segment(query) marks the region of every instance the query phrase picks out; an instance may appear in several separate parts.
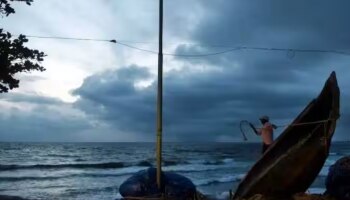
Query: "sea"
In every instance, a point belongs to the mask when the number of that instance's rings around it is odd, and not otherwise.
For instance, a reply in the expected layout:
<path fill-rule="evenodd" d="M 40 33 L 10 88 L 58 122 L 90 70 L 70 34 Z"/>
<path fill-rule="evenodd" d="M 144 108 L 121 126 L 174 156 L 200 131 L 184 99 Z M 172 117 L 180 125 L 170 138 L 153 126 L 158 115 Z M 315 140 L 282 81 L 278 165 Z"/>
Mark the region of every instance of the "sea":
<path fill-rule="evenodd" d="M 85 199 L 112 200 L 121 198 L 119 191 L 119 186 L 134 173 L 156 164 L 154 143 L 0 143 L 0 195 L 10 195 L 17 196 L 27 199 L 51 199 L 68 200 Z M 234 191 L 251 166 L 261 157 L 261 144 L 257 143 L 163 143 L 163 171 L 169 171 L 176 172 L 191 179 L 199 191 L 207 195 L 213 196 L 219 199 L 225 199 L 228 195 L 230 190 Z M 325 179 L 327 175 L 329 166 L 342 157 L 350 154 L 350 142 L 334 142 L 331 147 L 330 154 L 324 166 L 316 179 L 309 189 L 309 193 L 323 193 L 325 189 Z"/>

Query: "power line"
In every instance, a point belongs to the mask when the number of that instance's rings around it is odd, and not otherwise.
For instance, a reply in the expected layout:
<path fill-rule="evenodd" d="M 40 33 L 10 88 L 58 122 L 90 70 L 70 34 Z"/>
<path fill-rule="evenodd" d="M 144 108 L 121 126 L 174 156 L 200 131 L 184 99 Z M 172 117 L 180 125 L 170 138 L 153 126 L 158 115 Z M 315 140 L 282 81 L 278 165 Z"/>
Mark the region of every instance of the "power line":
<path fill-rule="evenodd" d="M 303 49 L 283 48 L 275 48 L 259 47 L 239 46 L 237 47 L 230 47 L 230 49 L 225 50 L 211 53 L 201 54 L 180 54 L 164 53 L 163 55 L 178 57 L 200 57 L 211 56 L 228 53 L 230 52 L 242 50 L 251 50 L 272 51 L 284 51 L 293 53 L 297 52 L 308 53 L 330 53 L 339 54 L 343 55 L 350 56 L 350 52 L 341 51 L 333 50 L 327 50 L 307 49 Z M 152 53 L 157 54 L 158 52 L 153 51 L 140 48 L 130 45 L 127 44 L 123 44 L 117 41 L 116 43 L 119 44 L 126 46 L 130 48 Z"/>
<path fill-rule="evenodd" d="M 167 56 L 182 57 L 202 57 L 213 56 L 227 53 L 235 51 L 246 50 L 274 51 L 283 51 L 292 53 L 293 55 L 298 52 L 303 53 L 330 53 L 343 55 L 350 56 L 350 52 L 341 51 L 335 50 L 331 50 L 309 49 L 283 48 L 256 47 L 243 46 L 231 47 L 233 46 L 217 45 L 196 44 L 186 43 L 181 43 L 181 45 L 201 46 L 221 48 L 230 48 L 225 50 L 215 52 L 200 54 L 185 54 L 163 53 Z M 108 42 L 114 43 L 129 48 L 145 52 L 154 54 L 158 54 L 158 52 L 153 50 L 145 49 L 135 46 L 126 43 L 140 43 L 149 44 L 154 42 L 130 41 L 125 40 L 105 39 L 80 38 L 68 37 L 43 36 L 39 36 L 27 35 L 21 34 L 27 37 L 33 38 L 44 39 L 51 39 L 70 40 L 85 41 Z"/>
<path fill-rule="evenodd" d="M 255 50 L 273 51 L 283 51 L 296 52 L 313 53 L 332 53 L 346 55 L 350 55 L 350 52 L 341 51 L 333 50 L 327 50 L 309 49 L 297 49 L 289 48 L 291 49 L 281 48 L 274 48 L 256 47 L 241 47 L 242 49 Z"/>
<path fill-rule="evenodd" d="M 164 55 L 172 56 L 177 57 L 201 57 L 212 56 L 222 54 L 229 53 L 229 52 L 241 50 L 241 48 L 239 47 L 235 47 L 227 50 L 217 52 L 202 54 L 177 54 L 165 53 Z"/>
<path fill-rule="evenodd" d="M 84 38 L 67 37 L 49 36 L 38 36 L 30 35 L 20 34 L 29 38 L 46 39 L 51 39 L 68 40 L 86 41 L 104 42 L 108 42 L 117 43 L 115 39 L 102 39 Z M 156 44 L 156 42 L 149 42 L 139 41 L 123 40 L 117 41 L 124 44 L 120 44 L 122 45 L 126 45 L 125 43 L 131 43 L 148 44 Z M 14 34 L 12 35 L 14 36 L 18 36 L 20 35 Z"/>
<path fill-rule="evenodd" d="M 127 44 L 117 41 L 115 42 L 118 44 L 129 48 L 134 49 L 141 51 L 147 52 L 149 53 L 158 54 L 158 52 L 150 50 L 144 49 L 137 47 Z M 166 55 L 165 53 L 164 55 Z"/>
<path fill-rule="evenodd" d="M 164 53 L 162 54 L 168 56 L 181 57 L 198 57 L 211 56 L 226 53 L 233 51 L 240 50 L 240 48 L 234 48 L 232 49 L 231 49 L 223 51 L 210 53 L 204 54 L 176 54 L 168 53 Z M 158 52 L 150 50 L 144 49 L 134 46 L 116 41 L 116 43 L 126 47 L 138 50 L 155 54 L 158 54 Z"/>
<path fill-rule="evenodd" d="M 116 43 L 115 40 L 99 39 L 82 38 L 63 37 L 44 36 L 37 36 L 27 35 L 21 34 L 23 35 L 30 38 L 48 39 L 52 39 L 69 40 L 73 40 L 88 41 L 92 41 L 107 42 L 111 42 Z M 20 36 L 18 35 L 13 35 L 16 36 Z"/>

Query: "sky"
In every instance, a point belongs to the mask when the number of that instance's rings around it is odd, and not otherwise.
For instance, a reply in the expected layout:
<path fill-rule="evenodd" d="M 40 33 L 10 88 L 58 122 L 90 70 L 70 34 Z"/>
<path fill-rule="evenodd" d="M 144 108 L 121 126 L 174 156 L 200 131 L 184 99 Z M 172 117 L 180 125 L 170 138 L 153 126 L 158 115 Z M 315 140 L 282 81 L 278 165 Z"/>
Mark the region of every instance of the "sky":
<path fill-rule="evenodd" d="M 46 71 L 19 74 L 20 87 L 7 94 L 0 94 L 0 141 L 73 142 L 154 142 L 156 138 L 157 54 L 138 50 L 112 43 L 104 42 L 29 38 L 28 47 L 42 50 L 48 55 L 42 63 Z M 350 56 L 331 53 L 318 53 L 286 51 L 266 51 L 245 49 L 216 55 L 190 58 L 164 55 L 163 141 L 180 142 L 219 142 L 242 141 L 238 124 L 242 120 L 249 120 L 258 126 L 258 117 L 267 114 L 276 125 L 290 123 L 321 90 L 331 71 L 336 71 L 341 94 L 341 115 L 333 140 L 350 140 L 347 130 L 350 123 Z M 305 0 L 288 1 L 284 0 L 251 1 L 241 0 L 164 0 L 164 53 L 169 54 L 208 54 L 225 51 L 240 46 L 272 48 L 332 50 L 350 52 L 349 0 Z M 35 0 L 31 7 L 21 3 L 13 3 L 16 14 L 1 18 L 0 26 L 11 33 L 38 36 L 50 36 L 115 40 L 150 51 L 158 51 L 158 0 L 76 0 L 72 1 L 50 0 Z M 276 130 L 276 135 L 282 132 L 284 128 Z"/>

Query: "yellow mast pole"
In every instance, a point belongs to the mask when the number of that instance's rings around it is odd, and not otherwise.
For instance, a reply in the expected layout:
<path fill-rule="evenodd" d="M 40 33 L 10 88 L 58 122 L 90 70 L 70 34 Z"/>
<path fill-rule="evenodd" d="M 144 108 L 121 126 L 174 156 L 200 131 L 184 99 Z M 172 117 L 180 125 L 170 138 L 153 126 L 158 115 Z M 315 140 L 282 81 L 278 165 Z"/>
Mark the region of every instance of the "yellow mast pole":
<path fill-rule="evenodd" d="M 161 173 L 162 171 L 162 118 L 162 107 L 163 95 L 162 91 L 163 85 L 163 36 L 163 0 L 160 0 L 159 5 L 159 43 L 158 64 L 158 83 L 157 104 L 157 148 L 156 152 L 157 162 L 157 185 L 160 190 L 162 187 Z"/>

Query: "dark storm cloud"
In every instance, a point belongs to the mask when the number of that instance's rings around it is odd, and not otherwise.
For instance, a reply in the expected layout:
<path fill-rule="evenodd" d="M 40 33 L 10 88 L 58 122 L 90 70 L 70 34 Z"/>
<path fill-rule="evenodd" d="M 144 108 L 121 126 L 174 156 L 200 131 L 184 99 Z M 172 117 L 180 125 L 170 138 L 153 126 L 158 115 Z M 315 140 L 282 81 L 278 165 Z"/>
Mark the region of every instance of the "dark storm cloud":
<path fill-rule="evenodd" d="M 292 48 L 309 48 L 311 44 L 312 48 L 343 49 L 348 50 L 350 42 L 349 33 L 350 27 L 347 26 L 349 17 L 348 9 L 350 6 L 350 2 L 345 0 L 338 1 L 324 0 L 316 0 L 304 1 L 300 0 L 294 1 L 283 1 L 273 0 L 252 2 L 240 0 L 238 1 L 228 1 L 220 0 L 218 1 L 200 1 L 207 10 L 207 17 L 196 28 L 193 34 L 193 40 L 200 42 L 228 45 L 265 45 L 269 46 L 278 45 L 281 47 L 286 46 Z"/>
<path fill-rule="evenodd" d="M 256 47 L 310 49 L 350 51 L 350 28 L 347 24 L 350 14 L 347 10 L 350 6 L 350 1 L 283 1 L 270 0 L 262 2 L 236 1 L 201 1 L 203 7 L 205 7 L 208 13 L 201 23 L 193 30 L 191 40 L 199 44 L 196 45 L 178 45 L 177 54 L 203 54 L 227 50 L 231 48 L 213 48 L 213 44 L 217 45 L 234 47 L 241 46 Z M 348 68 L 350 64 L 350 57 L 328 53 L 301 53 L 294 51 L 277 52 L 272 51 L 242 50 L 216 56 L 210 56 L 199 59 L 186 59 L 182 61 L 195 65 L 208 65 L 222 70 L 232 78 L 219 79 L 223 84 L 231 81 L 238 82 L 240 86 L 234 87 L 240 91 L 234 98 L 245 98 L 246 111 L 252 109 L 260 107 L 254 111 L 268 113 L 277 118 L 292 119 L 297 112 L 307 101 L 320 90 L 327 75 L 334 70 L 338 72 L 339 82 L 342 94 L 348 94 L 350 72 Z M 338 127 L 339 131 L 336 135 L 337 139 L 346 138 L 345 130 L 349 104 L 346 95 L 342 95 L 341 110 L 343 114 Z M 247 96 L 247 92 L 256 95 Z M 249 115 L 255 115 L 248 111 Z M 293 105 L 288 103 L 293 101 Z"/>
<path fill-rule="evenodd" d="M 201 1 L 208 13 L 201 23 L 194 29 L 191 39 L 197 43 L 206 45 L 215 44 L 219 44 L 227 46 L 248 46 L 276 48 L 319 49 L 349 50 L 350 39 L 348 36 L 350 33 L 350 27 L 347 25 L 350 14 L 346 11 L 350 6 L 350 2 L 346 1 L 338 1 L 336 2 L 327 0 L 315 1 L 282 1 L 270 0 L 262 2 L 236 1 Z M 310 70 L 314 68 L 320 68 L 319 63 L 329 59 L 333 55 L 308 53 L 302 54 L 295 52 L 265 52 L 250 50 L 245 50 L 242 52 L 235 52 L 219 56 L 205 57 L 200 60 L 215 65 L 227 67 L 234 61 L 238 62 L 245 68 L 251 69 L 259 73 L 264 72 L 271 75 L 275 78 L 279 77 L 273 74 L 276 71 L 284 71 L 286 75 L 291 71 L 299 71 Z M 185 46 L 180 45 L 176 51 L 180 54 L 198 53 L 218 51 L 217 49 L 205 47 Z M 301 61 L 297 64 L 294 60 Z"/>
<path fill-rule="evenodd" d="M 99 119 L 108 121 L 110 122 L 121 131 L 135 131 L 139 133 L 149 133 L 155 124 L 155 116 L 154 118 L 155 108 L 155 92 L 152 88 L 138 89 L 135 86 L 136 82 L 140 80 L 146 80 L 152 76 L 147 69 L 133 65 L 127 68 L 122 68 L 116 71 L 110 71 L 100 74 L 91 76 L 85 79 L 83 85 L 72 93 L 79 96 L 81 98 L 74 104 L 79 108 Z"/>
<path fill-rule="evenodd" d="M 35 94 L 29 95 L 30 94 L 11 93 L 7 94 L 3 94 L 0 100 L 0 107 L 2 111 L 0 115 L 0 128 L 1 132 L 0 137 L 0 141 L 79 141 L 79 132 L 89 129 L 93 127 L 87 118 L 83 117 L 79 112 L 71 108 L 71 105 L 54 98 L 39 96 Z"/>
<path fill-rule="evenodd" d="M 26 113 L 19 109 L 13 109 L 6 112 L 11 112 L 11 114 L 3 115 L 3 113 L 0 117 L 1 118 L 0 125 L 1 132 L 0 139 L 2 141 L 41 141 L 46 142 L 73 141 L 79 141 L 79 137 L 76 137 L 77 132 L 91 128 L 91 127 L 87 121 L 74 117 L 71 117 L 53 110 L 52 110 L 42 106 L 34 110 L 30 113 Z"/>
<path fill-rule="evenodd" d="M 258 116 L 267 113 L 274 119 L 283 120 L 289 120 L 300 112 L 305 105 L 313 98 L 317 96 L 319 91 L 312 91 L 291 85 L 289 90 L 280 90 L 278 84 L 274 87 L 268 84 L 258 85 L 229 71 L 205 72 L 186 72 L 181 70 L 169 72 L 164 79 L 164 131 L 166 140 L 195 141 L 201 140 L 206 141 L 216 141 L 223 136 L 231 136 L 236 139 L 240 139 L 238 124 L 241 119 L 248 119 L 256 122 Z M 139 89 L 134 86 L 136 82 L 150 76 L 145 68 L 133 66 L 88 77 L 79 89 L 75 90 L 73 94 L 81 96 L 75 105 L 90 115 L 97 117 L 108 122 L 120 130 L 135 133 L 153 138 L 155 133 L 156 121 L 156 82 L 147 87 Z M 320 91 L 323 85 L 318 85 Z M 123 86 L 123 90 L 118 89 Z"/>
<path fill-rule="evenodd" d="M 12 102 L 21 102 L 30 103 L 39 104 L 46 105 L 44 104 L 51 105 L 63 105 L 64 103 L 60 100 L 56 98 L 40 96 L 39 95 L 35 95 L 16 93 L 5 93 L 0 96 L 0 100 L 4 100 Z"/>
<path fill-rule="evenodd" d="M 336 70 L 341 91 L 341 118 L 335 135 L 336 139 L 348 138 L 347 127 L 350 122 L 350 69 L 350 57 L 342 55 L 319 53 L 278 52 L 274 51 L 241 50 L 219 55 L 193 58 L 166 57 L 165 68 L 170 67 L 166 63 L 179 64 L 183 68 L 165 73 L 164 82 L 164 140 L 179 141 L 223 141 L 229 139 L 241 140 L 238 124 L 240 120 L 246 119 L 258 124 L 258 116 L 268 114 L 277 125 L 290 123 L 309 102 L 318 95 L 326 79 L 332 70 Z M 294 1 L 268 0 L 263 2 L 240 0 L 191 0 L 165 1 L 164 44 L 169 45 L 180 40 L 200 45 L 180 44 L 175 51 L 179 54 L 203 54 L 222 51 L 238 46 L 314 49 L 326 49 L 350 51 L 350 29 L 348 25 L 350 2 L 345 0 L 337 1 L 326 0 Z M 81 87 L 74 90 L 73 95 L 80 97 L 73 105 L 51 98 L 41 97 L 37 95 L 9 94 L 1 96 L 0 100 L 13 103 L 22 108 L 6 108 L 7 104 L 1 105 L 8 110 L 0 115 L 1 119 L 0 128 L 2 132 L 0 140 L 75 141 L 154 141 L 156 129 L 156 81 L 152 81 L 150 85 L 138 87 L 140 82 L 154 79 L 148 68 L 133 65 L 92 75 L 85 79 Z M 119 25 L 110 27 L 119 17 L 112 16 L 110 21 L 95 16 L 102 16 L 103 9 L 97 9 L 89 20 L 103 20 L 101 31 L 107 27 L 111 28 L 111 33 L 124 33 L 127 39 L 147 41 L 157 37 L 157 15 L 153 13 L 157 3 L 137 5 L 146 11 L 129 19 L 121 18 Z M 106 0 L 108 8 L 119 11 L 117 15 L 124 15 L 134 9 L 134 5 L 125 1 L 121 4 Z M 132 24 L 132 29 L 124 29 L 122 24 Z M 80 9 L 84 12 L 91 14 L 90 9 Z M 117 54 L 119 59 L 129 59 L 124 57 Z M 230 47 L 212 47 L 217 45 Z M 26 106 L 31 108 L 26 113 Z M 144 61 L 140 55 L 140 63 Z M 97 67 L 88 63 L 89 67 Z M 88 115 L 83 115 L 80 110 Z"/>
<path fill-rule="evenodd" d="M 259 115 L 268 114 L 277 123 L 288 123 L 314 98 L 318 95 L 326 79 L 332 70 L 337 71 L 342 94 L 348 94 L 346 87 L 349 83 L 347 77 L 350 73 L 347 69 L 349 57 L 339 55 L 318 53 L 279 52 L 244 50 L 216 56 L 201 57 L 194 59 L 176 59 L 182 61 L 186 67 L 181 70 L 167 73 L 164 82 L 164 127 L 165 137 L 170 140 L 218 140 L 222 138 L 239 138 L 237 125 L 242 118 L 256 122 Z M 226 50 L 227 48 L 208 47 L 212 44 L 227 46 L 247 46 L 288 48 L 350 50 L 349 42 L 350 29 L 347 23 L 350 16 L 346 9 L 350 7 L 349 1 L 280 1 L 272 0 L 267 2 L 225 1 L 196 1 L 194 8 L 202 7 L 206 13 L 201 20 L 190 27 L 183 24 L 185 32 L 179 34 L 200 45 L 178 45 L 177 54 L 202 54 Z M 156 83 L 142 89 L 136 89 L 133 84 L 144 77 L 139 76 L 123 79 L 133 73 L 148 76 L 144 69 L 133 65 L 129 70 L 110 72 L 86 79 L 82 87 L 74 92 L 82 98 L 75 104 L 88 113 L 108 121 L 119 129 L 153 137 L 155 132 Z M 346 137 L 345 128 L 349 115 L 347 109 L 346 96 L 342 96 L 342 117 L 335 138 L 340 139 Z M 197 71 L 190 68 L 197 66 L 209 66 L 209 71 Z M 180 30 L 180 22 L 177 27 L 170 28 L 171 35 Z M 172 14 L 168 19 L 172 25 L 177 16 Z M 102 79 L 107 79 L 108 84 L 103 83 Z"/>

